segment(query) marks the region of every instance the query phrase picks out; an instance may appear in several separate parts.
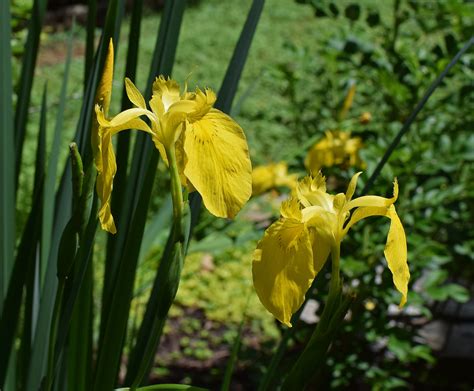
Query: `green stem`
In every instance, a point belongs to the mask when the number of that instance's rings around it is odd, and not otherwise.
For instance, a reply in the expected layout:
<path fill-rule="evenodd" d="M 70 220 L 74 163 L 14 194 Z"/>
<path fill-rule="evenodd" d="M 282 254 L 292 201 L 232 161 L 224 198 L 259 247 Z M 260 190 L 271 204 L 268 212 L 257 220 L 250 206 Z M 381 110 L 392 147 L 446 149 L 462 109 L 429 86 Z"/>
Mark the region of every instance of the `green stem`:
<path fill-rule="evenodd" d="M 287 390 L 304 389 L 306 383 L 313 378 L 307 374 L 313 374 L 320 369 L 323 363 L 330 345 L 334 338 L 336 333 L 339 328 L 352 300 L 345 298 L 342 292 L 340 280 L 340 244 L 339 242 L 331 248 L 332 264 L 332 272 L 329 291 L 328 298 L 319 322 L 305 348 L 290 371 L 282 386 L 282 390 Z"/>
<path fill-rule="evenodd" d="M 171 179 L 171 192 L 173 204 L 173 214 L 175 230 L 175 241 L 179 241 L 183 234 L 182 226 L 183 206 L 183 198 L 181 182 L 178 168 L 176 158 L 175 146 L 173 145 L 166 150 L 169 163 L 169 167 Z"/>
<path fill-rule="evenodd" d="M 65 279 L 60 277 L 58 284 L 58 288 L 56 294 L 55 303 L 52 317 L 50 334 L 49 338 L 48 357 L 48 363 L 46 381 L 46 391 L 51 391 L 53 385 L 54 375 L 54 362 L 55 346 L 58 327 L 59 318 L 61 310 L 63 300 L 63 296 L 65 284 Z"/>

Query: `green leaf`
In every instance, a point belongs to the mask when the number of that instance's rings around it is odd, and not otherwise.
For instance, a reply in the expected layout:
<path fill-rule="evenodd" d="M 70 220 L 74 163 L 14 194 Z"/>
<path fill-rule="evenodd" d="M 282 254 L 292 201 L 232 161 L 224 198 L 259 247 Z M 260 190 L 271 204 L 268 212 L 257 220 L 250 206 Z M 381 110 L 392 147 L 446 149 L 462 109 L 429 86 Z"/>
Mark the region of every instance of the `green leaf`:
<path fill-rule="evenodd" d="M 233 371 L 238 359 L 238 354 L 240 349 L 243 333 L 246 317 L 246 312 L 249 304 L 249 300 L 251 296 L 249 293 L 247 296 L 247 300 L 243 316 L 241 321 L 232 347 L 231 354 L 228 360 L 225 373 L 224 374 L 224 378 L 222 382 L 221 391 L 226 391 L 230 388 Z"/>
<path fill-rule="evenodd" d="M 13 263 L 15 240 L 15 178 L 15 166 L 13 124 L 12 116 L 13 112 L 12 66 L 11 61 L 12 57 L 11 50 L 10 9 L 9 2 L 3 1 L 0 5 L 0 122 L 0 237 L 0 314 L 3 309 L 3 303 L 6 295 Z"/>
<path fill-rule="evenodd" d="M 46 10 L 47 0 L 34 0 L 31 16 L 29 22 L 28 34 L 22 61 L 22 66 L 21 75 L 19 79 L 17 105 L 15 113 L 15 133 L 16 169 L 16 182 L 18 182 L 19 171 L 20 167 L 24 140 L 26 132 L 27 119 L 35 68 L 39 45 L 41 31 Z M 11 25 L 2 22 L 2 26 L 7 27 Z M 2 36 L 2 42 L 5 44 L 11 40 L 5 41 Z M 6 3 L 4 7 L 8 7 Z M 6 13 L 2 10 L 2 14 Z"/>
<path fill-rule="evenodd" d="M 66 96 L 72 52 L 74 29 L 72 29 L 69 38 L 67 55 L 58 110 L 55 127 L 55 132 L 46 175 L 43 199 L 40 204 L 33 204 L 37 209 L 42 210 L 41 249 L 39 287 L 41 294 L 41 301 L 35 330 L 30 363 L 26 384 L 26 389 L 34 389 L 39 385 L 45 369 L 50 324 L 57 283 L 56 272 L 57 248 L 52 247 L 55 242 L 59 245 L 59 239 L 62 232 L 57 232 L 57 227 L 53 227 L 52 223 L 54 211 L 54 192 L 59 152 L 60 133 L 63 128 L 63 115 L 65 108 Z M 64 213 L 68 213 L 68 210 L 60 210 Z M 48 248 L 43 250 L 43 246 Z"/>
<path fill-rule="evenodd" d="M 179 390 L 188 391 L 207 391 L 207 389 L 202 388 L 189 385 L 173 384 L 162 384 L 158 385 L 153 385 L 137 388 L 133 390 L 140 391 L 153 391 L 157 390 L 170 391 L 181 391 Z M 132 389 L 130 388 L 117 388 L 119 389 L 115 389 L 115 391 L 127 391 Z"/>
<path fill-rule="evenodd" d="M 32 205 L 20 243 L 15 261 L 2 315 L 0 321 L 0 339 L 3 343 L 0 346 L 0 389 L 4 383 L 8 362 L 10 356 L 20 312 L 23 294 L 23 288 L 27 279 L 35 274 L 35 256 L 39 240 L 41 223 L 41 209 L 36 206 L 41 203 L 44 181 L 45 149 L 46 130 L 47 90 L 45 85 L 42 101 L 38 137 L 35 170 L 35 176 Z M 25 330 L 29 330 L 28 334 L 22 341 L 22 348 L 29 351 L 31 342 L 31 324 L 26 323 L 26 319 L 31 319 L 32 313 L 27 311 L 32 311 L 32 306 L 25 304 Z M 26 373 L 26 368 L 20 367 L 20 373 Z"/>

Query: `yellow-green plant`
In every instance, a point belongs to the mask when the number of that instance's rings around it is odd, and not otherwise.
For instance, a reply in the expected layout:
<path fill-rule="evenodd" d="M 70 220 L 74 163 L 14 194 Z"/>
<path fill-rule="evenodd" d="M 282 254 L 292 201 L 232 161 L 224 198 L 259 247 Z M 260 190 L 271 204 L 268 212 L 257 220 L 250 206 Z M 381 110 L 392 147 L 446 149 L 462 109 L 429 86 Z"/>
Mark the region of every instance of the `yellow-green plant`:
<path fill-rule="evenodd" d="M 26 224 L 18 228 L 20 236 L 15 238 L 15 200 L 23 157 L 23 150 L 41 29 L 47 0 L 34 0 L 21 72 L 16 90 L 12 86 L 10 4 L 3 1 L 0 7 L 0 92 L 1 146 L 0 163 L 1 200 L 0 217 L 0 389 L 52 390 L 58 387 L 73 390 L 110 390 L 117 385 L 123 352 L 128 351 L 127 368 L 124 384 L 136 388 L 147 380 L 168 313 L 176 293 L 191 231 L 191 221 L 195 222 L 199 215 L 201 197 L 207 209 L 217 216 L 233 218 L 251 195 L 251 168 L 246 140 L 242 130 L 228 115 L 263 6 L 263 0 L 254 0 L 218 94 L 209 90 L 181 91 L 171 75 L 185 4 L 184 0 L 166 1 L 151 63 L 146 92 L 142 97 L 132 82 L 136 75 L 143 1 L 133 1 L 127 56 L 119 53 L 117 46 L 125 4 L 123 0 L 110 0 L 98 47 L 95 39 L 96 33 L 97 1 L 89 1 L 85 57 L 84 94 L 69 159 L 57 178 L 61 145 L 60 132 L 63 128 L 63 111 L 69 102 L 66 95 L 73 35 L 72 31 L 50 156 L 46 155 L 47 91 L 43 95 L 32 201 Z M 145 316 L 139 320 L 138 333 L 131 346 L 123 346 L 130 317 L 130 304 L 152 190 L 160 157 L 166 162 L 171 179 L 172 206 L 163 205 L 164 213 L 173 215 L 172 224 L 160 228 L 169 232 L 169 239 L 155 275 L 154 287 L 147 303 Z M 124 97 L 120 112 L 115 117 L 110 114 L 114 60 L 118 55 L 126 57 Z M 93 250 L 98 222 L 109 233 L 103 253 L 105 264 L 102 297 L 98 299 L 92 271 L 100 260 L 94 259 Z M 92 314 L 93 300 L 101 302 L 99 314 Z M 93 330 L 95 316 L 100 317 L 100 329 Z M 128 128 L 145 131 L 128 134 Z M 175 389 L 176 385 L 166 385 L 165 389 Z"/>

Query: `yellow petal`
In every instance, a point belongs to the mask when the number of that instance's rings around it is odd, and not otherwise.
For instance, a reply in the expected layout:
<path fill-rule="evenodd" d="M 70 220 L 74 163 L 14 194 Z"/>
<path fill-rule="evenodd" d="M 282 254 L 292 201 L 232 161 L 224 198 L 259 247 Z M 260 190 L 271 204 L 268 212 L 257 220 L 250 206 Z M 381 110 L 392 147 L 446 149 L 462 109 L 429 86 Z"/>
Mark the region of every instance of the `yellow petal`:
<path fill-rule="evenodd" d="M 200 120 L 191 124 L 187 124 L 184 145 L 187 161 L 184 173 L 195 188 L 201 194 L 205 206 L 214 216 L 231 218 L 236 215 L 249 198 L 251 194 L 251 166 L 246 139 L 243 131 L 238 124 L 225 114 L 213 108 L 209 113 Z"/>
<path fill-rule="evenodd" d="M 167 112 L 162 117 L 159 122 L 160 125 L 159 138 L 162 142 L 165 148 L 171 148 L 172 145 L 176 143 L 181 134 L 184 125 L 186 120 L 186 114 L 182 112 Z"/>
<path fill-rule="evenodd" d="M 408 283 L 410 276 L 407 260 L 407 248 L 405 232 L 401 222 L 396 212 L 394 204 L 387 207 L 382 206 L 368 207 L 361 207 L 355 210 L 348 224 L 344 230 L 344 234 L 357 222 L 364 218 L 372 216 L 385 216 L 391 219 L 390 227 L 384 253 L 387 260 L 388 266 L 392 273 L 394 285 L 402 295 L 400 306 L 404 305 L 407 299 Z"/>
<path fill-rule="evenodd" d="M 385 248 L 384 253 L 387 260 L 388 266 L 393 276 L 393 282 L 398 291 L 403 295 L 399 304 L 401 308 L 407 302 L 408 286 L 410 275 L 407 260 L 407 246 L 405 232 L 402 224 L 396 212 L 395 207 L 391 205 L 386 216 L 391 219 L 391 223 Z"/>
<path fill-rule="evenodd" d="M 98 214 L 102 229 L 114 234 L 116 233 L 116 229 L 113 217 L 112 217 L 110 204 L 113 185 L 113 179 L 116 173 L 117 168 L 110 133 L 107 129 L 99 128 L 99 144 L 98 146 L 99 154 L 96 158 L 96 163 L 98 174 L 96 184 L 97 193 L 101 203 L 100 209 Z"/>
<path fill-rule="evenodd" d="M 346 205 L 346 209 L 349 210 L 358 207 L 388 207 L 396 201 L 398 197 L 398 183 L 395 178 L 394 185 L 394 194 L 392 198 L 388 198 L 377 196 L 366 196 L 360 197 L 350 201 Z"/>
<path fill-rule="evenodd" d="M 304 224 L 293 219 L 283 219 L 274 223 L 265 233 L 264 237 L 259 243 L 255 253 L 252 267 L 254 287 L 261 302 L 279 321 L 291 327 L 291 317 L 304 302 L 305 295 L 315 276 L 312 249 L 309 233 Z"/>
<path fill-rule="evenodd" d="M 357 184 L 358 179 L 362 172 L 357 172 L 351 179 L 346 192 L 346 200 L 349 201 L 351 200 L 355 192 L 355 191 Z"/>
<path fill-rule="evenodd" d="M 314 261 L 314 268 L 316 275 L 322 269 L 326 262 L 331 251 L 332 241 L 328 240 L 327 233 L 320 230 L 316 229 L 310 231 L 311 235 L 312 248 Z"/>
<path fill-rule="evenodd" d="M 103 69 L 102 77 L 99 83 L 95 99 L 95 103 L 101 106 L 106 116 L 107 116 L 109 108 L 111 98 L 112 88 L 113 75 L 114 63 L 114 51 L 113 42 L 111 38 L 109 42 L 108 50 Z"/>
<path fill-rule="evenodd" d="M 140 92 L 129 78 L 125 78 L 125 82 L 126 92 L 129 99 L 135 106 L 144 109 L 146 109 L 146 104 L 144 99 Z"/>
<path fill-rule="evenodd" d="M 162 112 L 158 112 L 158 114 L 162 114 L 167 111 L 172 104 L 180 100 L 180 94 L 179 87 L 178 83 L 174 80 L 170 78 L 166 79 L 162 76 L 157 77 L 153 84 L 153 96 L 157 97 L 161 100 L 162 106 Z"/>
<path fill-rule="evenodd" d="M 115 127 L 123 127 L 127 123 L 135 119 L 139 119 L 140 116 L 153 116 L 148 110 L 139 108 L 132 108 L 119 113 L 114 117 L 110 120 L 106 120 L 105 116 L 100 117 L 98 116 L 97 118 L 101 126 L 106 127 L 114 128 Z M 151 129 L 147 126 L 142 129 L 138 130 L 144 130 L 151 133 Z"/>
<path fill-rule="evenodd" d="M 214 104 L 216 100 L 216 96 L 214 92 L 210 89 L 206 89 L 203 91 L 199 89 L 196 89 L 196 92 L 188 99 L 194 103 L 194 108 L 188 115 L 188 121 L 193 122 L 199 120 L 208 113 Z"/>
<path fill-rule="evenodd" d="M 281 216 L 285 218 L 290 218 L 295 219 L 301 221 L 303 217 L 302 218 L 302 214 L 299 201 L 295 198 L 290 196 L 289 199 L 286 200 L 282 202 L 280 209 Z"/>
<path fill-rule="evenodd" d="M 114 58 L 114 52 L 112 38 L 109 43 L 108 52 L 105 61 L 102 76 L 98 86 L 95 98 L 95 104 L 101 107 L 104 113 L 108 113 L 111 97 L 113 76 Z M 92 121 L 91 138 L 91 144 L 94 157 L 98 156 L 99 139 L 98 141 L 99 133 L 99 125 L 95 114 Z"/>

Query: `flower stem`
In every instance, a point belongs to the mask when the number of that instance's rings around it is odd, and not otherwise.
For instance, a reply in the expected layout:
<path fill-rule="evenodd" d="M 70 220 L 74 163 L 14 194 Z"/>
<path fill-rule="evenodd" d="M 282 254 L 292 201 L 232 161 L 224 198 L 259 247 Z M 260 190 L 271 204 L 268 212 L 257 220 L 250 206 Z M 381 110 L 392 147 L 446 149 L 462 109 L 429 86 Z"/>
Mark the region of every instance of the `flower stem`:
<path fill-rule="evenodd" d="M 175 230 L 175 240 L 178 241 L 182 236 L 183 232 L 182 227 L 183 205 L 183 197 L 180 177 L 176 159 L 176 155 L 175 146 L 173 145 L 166 151 L 169 162 L 169 166 L 171 179 L 171 192 L 173 204 L 173 214 Z"/>

